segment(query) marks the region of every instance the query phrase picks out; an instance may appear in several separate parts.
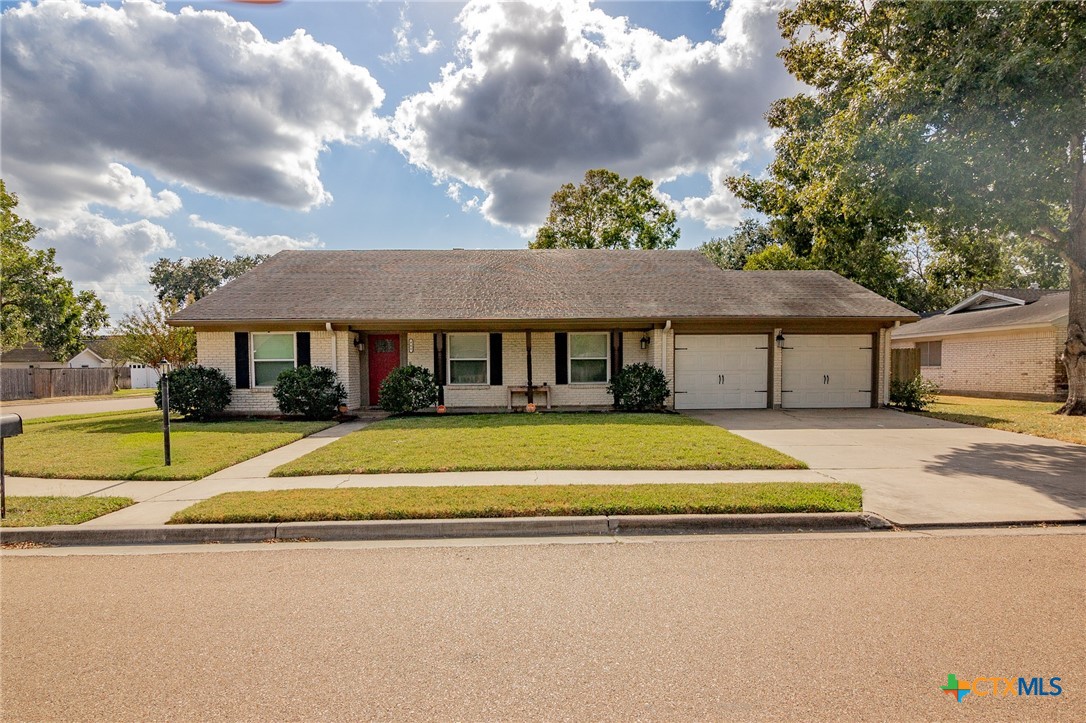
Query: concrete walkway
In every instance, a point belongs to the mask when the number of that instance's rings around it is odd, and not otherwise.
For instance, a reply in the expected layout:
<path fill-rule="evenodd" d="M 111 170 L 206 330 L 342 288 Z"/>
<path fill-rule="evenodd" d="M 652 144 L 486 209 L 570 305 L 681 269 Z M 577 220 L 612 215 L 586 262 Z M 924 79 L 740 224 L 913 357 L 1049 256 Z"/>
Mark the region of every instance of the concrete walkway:
<path fill-rule="evenodd" d="M 154 396 L 139 396 L 95 400 L 40 402 L 31 404 L 7 403 L 0 405 L 0 410 L 4 413 L 18 413 L 25 420 L 54 416 L 148 409 L 155 409 Z"/>
<path fill-rule="evenodd" d="M 828 477 L 862 485 L 865 509 L 902 525 L 1086 520 L 1086 446 L 1004 431 L 954 423 L 885 409 L 851 409 L 847 410 L 733 410 L 689 413 L 694 417 L 716 424 L 748 439 L 771 447 L 801 460 Z"/>

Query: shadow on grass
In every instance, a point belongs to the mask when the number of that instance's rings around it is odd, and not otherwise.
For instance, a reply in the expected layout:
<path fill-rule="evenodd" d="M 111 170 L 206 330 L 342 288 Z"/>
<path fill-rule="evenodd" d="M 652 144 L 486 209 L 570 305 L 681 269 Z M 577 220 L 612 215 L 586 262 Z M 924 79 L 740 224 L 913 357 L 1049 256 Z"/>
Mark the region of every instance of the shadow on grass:
<path fill-rule="evenodd" d="M 1007 424 L 1013 421 L 1006 418 L 981 415 L 952 412 L 934 412 L 928 411 L 919 413 L 922 416 L 939 420 L 982 427 L 993 427 L 999 423 Z"/>
<path fill-rule="evenodd" d="M 441 415 L 425 414 L 390 417 L 372 424 L 369 429 L 488 429 L 502 427 L 553 426 L 605 426 L 618 424 L 644 426 L 681 426 L 700 425 L 701 422 L 677 414 L 656 412 L 550 412 L 533 414 L 519 413 L 494 413 Z"/>

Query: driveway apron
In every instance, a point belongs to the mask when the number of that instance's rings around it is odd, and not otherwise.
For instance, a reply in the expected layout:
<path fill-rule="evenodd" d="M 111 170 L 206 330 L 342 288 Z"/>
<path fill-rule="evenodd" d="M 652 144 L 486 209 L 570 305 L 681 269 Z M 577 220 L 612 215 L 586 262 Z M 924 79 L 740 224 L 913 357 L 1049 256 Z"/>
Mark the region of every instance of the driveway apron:
<path fill-rule="evenodd" d="M 688 412 L 689 416 L 726 428 L 736 434 L 798 458 L 815 470 L 835 479 L 860 484 L 864 491 L 864 509 L 903 525 L 1077 521 L 1086 520 L 1086 447 L 1032 436 L 953 423 L 886 409 L 852 409 L 848 410 L 723 410 Z"/>

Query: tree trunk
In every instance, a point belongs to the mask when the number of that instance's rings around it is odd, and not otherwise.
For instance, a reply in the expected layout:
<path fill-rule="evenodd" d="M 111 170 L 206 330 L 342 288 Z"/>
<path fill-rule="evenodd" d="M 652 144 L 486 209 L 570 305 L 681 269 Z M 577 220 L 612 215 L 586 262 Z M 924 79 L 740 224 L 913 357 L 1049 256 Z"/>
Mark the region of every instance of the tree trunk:
<path fill-rule="evenodd" d="M 1068 415 L 1086 415 L 1086 271 L 1081 264 L 1072 261 L 1069 265 L 1070 269 L 1070 291 L 1067 336 L 1063 354 L 1063 362 L 1066 369 L 1069 388 L 1068 398 L 1057 413 Z"/>
<path fill-rule="evenodd" d="M 1067 259 L 1069 268 L 1070 284 L 1067 337 L 1064 348 L 1063 359 L 1067 374 L 1069 393 L 1065 403 L 1057 412 L 1061 414 L 1080 416 L 1086 415 L 1086 140 L 1083 133 L 1077 133 L 1072 138 L 1070 152 L 1073 163 L 1074 176 L 1069 218 L 1070 226 Z"/>

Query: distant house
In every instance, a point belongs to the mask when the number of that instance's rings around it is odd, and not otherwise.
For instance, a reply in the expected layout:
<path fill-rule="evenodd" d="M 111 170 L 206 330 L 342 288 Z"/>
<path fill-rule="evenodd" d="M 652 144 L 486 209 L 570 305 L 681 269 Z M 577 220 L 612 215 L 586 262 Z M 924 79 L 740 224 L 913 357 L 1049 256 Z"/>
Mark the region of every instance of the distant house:
<path fill-rule="evenodd" d="M 897 323 L 915 321 L 917 315 L 830 271 L 723 271 L 697 251 L 570 250 L 284 251 L 175 314 L 170 324 L 195 327 L 199 364 L 220 368 L 235 386 L 230 410 L 239 413 L 276 413 L 272 387 L 281 371 L 311 364 L 335 369 L 346 388 L 349 407 L 377 406 L 381 383 L 390 371 L 405 364 L 424 366 L 435 374 L 444 406 L 465 409 L 505 409 L 525 403 L 529 387 L 538 405 L 573 408 L 610 406 L 609 381 L 625 364 L 646 363 L 658 367 L 671 382 L 670 406 L 681 409 L 836 407 L 873 407 L 888 402 L 889 330 Z"/>
<path fill-rule="evenodd" d="M 921 375 L 934 382 L 946 393 L 1004 398 L 1064 401 L 1068 392 L 1064 366 L 1060 360 L 1067 332 L 1069 292 L 1037 289 L 995 289 L 980 291 L 947 310 L 894 330 L 892 337 L 892 348 L 919 348 L 921 357 Z"/>
<path fill-rule="evenodd" d="M 54 360 L 53 356 L 36 344 L 28 343 L 14 349 L 0 354 L 0 368 L 59 368 L 68 367 L 67 363 Z"/>
<path fill-rule="evenodd" d="M 127 362 L 115 365 L 109 357 L 107 343 L 110 337 L 99 337 L 87 340 L 85 348 L 66 361 L 55 361 L 49 353 L 36 344 L 29 343 L 0 355 L 0 368 L 8 369 L 13 368 L 127 368 L 131 371 L 123 380 L 117 379 L 124 387 L 129 387 L 129 377 L 131 388 L 151 388 L 157 385 L 158 373 L 147 365 L 134 362 Z"/>

